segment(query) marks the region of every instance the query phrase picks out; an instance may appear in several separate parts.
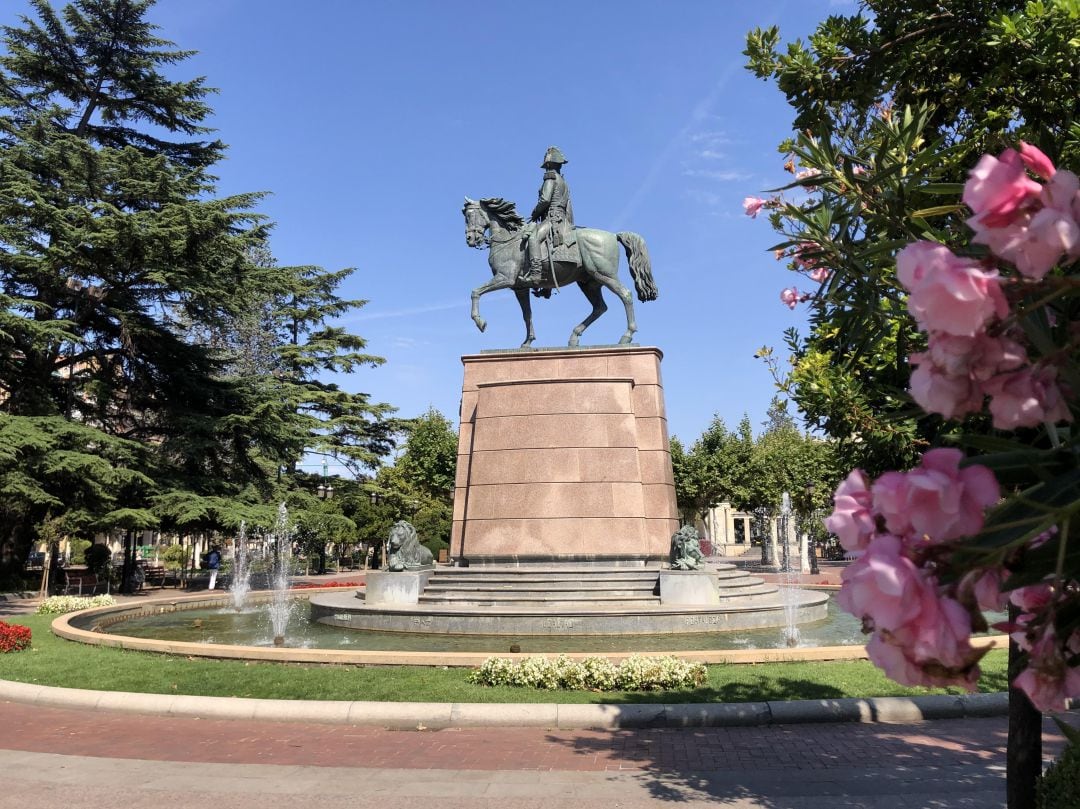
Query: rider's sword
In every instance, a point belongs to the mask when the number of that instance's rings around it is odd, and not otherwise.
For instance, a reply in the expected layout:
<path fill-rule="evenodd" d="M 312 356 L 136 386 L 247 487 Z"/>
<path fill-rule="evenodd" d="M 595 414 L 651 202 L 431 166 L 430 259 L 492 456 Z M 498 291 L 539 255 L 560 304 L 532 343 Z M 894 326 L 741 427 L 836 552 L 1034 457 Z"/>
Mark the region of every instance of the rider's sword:
<path fill-rule="evenodd" d="M 557 295 L 559 292 L 559 286 L 555 270 L 553 257 L 554 251 L 554 237 L 553 239 L 554 228 L 558 223 L 552 223 L 552 227 L 549 232 L 548 236 L 549 258 L 549 265 L 551 272 L 553 284 L 553 290 Z"/>

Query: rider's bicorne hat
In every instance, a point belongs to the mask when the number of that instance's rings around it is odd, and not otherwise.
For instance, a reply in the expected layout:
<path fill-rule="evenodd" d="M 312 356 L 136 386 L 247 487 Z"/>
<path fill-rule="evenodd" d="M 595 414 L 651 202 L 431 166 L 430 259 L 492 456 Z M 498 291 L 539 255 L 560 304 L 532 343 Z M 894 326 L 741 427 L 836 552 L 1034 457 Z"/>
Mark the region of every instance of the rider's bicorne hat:
<path fill-rule="evenodd" d="M 550 146 L 546 152 L 541 167 L 545 167 L 549 164 L 565 164 L 569 162 L 567 160 L 556 146 Z"/>

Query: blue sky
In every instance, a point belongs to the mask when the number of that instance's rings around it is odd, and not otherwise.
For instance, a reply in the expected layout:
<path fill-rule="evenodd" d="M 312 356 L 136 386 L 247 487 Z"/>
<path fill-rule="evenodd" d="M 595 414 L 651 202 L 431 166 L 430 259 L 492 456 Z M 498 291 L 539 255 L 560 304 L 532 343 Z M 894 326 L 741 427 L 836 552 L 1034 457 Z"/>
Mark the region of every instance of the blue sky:
<path fill-rule="evenodd" d="M 719 414 L 732 426 L 747 412 L 757 428 L 775 391 L 767 368 L 752 356 L 761 345 L 781 346 L 782 331 L 805 320 L 779 303 L 779 291 L 797 279 L 766 250 L 777 239 L 764 220 L 743 216 L 741 199 L 786 182 L 776 144 L 788 135 L 792 116 L 780 92 L 743 69 L 744 34 L 753 27 L 778 24 L 785 38 L 807 35 L 829 13 L 853 13 L 856 4 L 842 0 L 718 0 L 567 2 L 548 3 L 340 0 L 161 0 L 149 16 L 162 27 L 161 35 L 198 54 L 177 68 L 176 76 L 204 75 L 218 91 L 212 124 L 229 147 L 228 159 L 217 167 L 220 192 L 272 191 L 260 209 L 277 223 L 270 246 L 281 263 L 357 268 L 344 293 L 370 302 L 345 320 L 387 364 L 340 379 L 343 386 L 397 406 L 404 417 L 435 407 L 457 422 L 463 354 L 519 345 L 524 335 L 520 312 L 511 292 L 492 293 L 481 301 L 489 330 L 481 335 L 469 318 L 469 292 L 490 277 L 486 253 L 465 246 L 462 197 L 506 196 L 528 214 L 542 179 L 541 160 L 549 144 L 562 148 L 578 225 L 639 232 L 649 245 L 660 300 L 637 306 L 638 344 L 661 347 L 670 431 L 689 443 Z M 539 346 L 561 346 L 589 307 L 576 287 L 533 306 Z M 615 343 L 625 327 L 621 309 L 609 295 L 610 311 L 586 332 L 582 344 Z M 0 9 L 0 23 L 13 24 L 28 5 L 18 0 Z M 624 257 L 620 277 L 630 284 Z"/>

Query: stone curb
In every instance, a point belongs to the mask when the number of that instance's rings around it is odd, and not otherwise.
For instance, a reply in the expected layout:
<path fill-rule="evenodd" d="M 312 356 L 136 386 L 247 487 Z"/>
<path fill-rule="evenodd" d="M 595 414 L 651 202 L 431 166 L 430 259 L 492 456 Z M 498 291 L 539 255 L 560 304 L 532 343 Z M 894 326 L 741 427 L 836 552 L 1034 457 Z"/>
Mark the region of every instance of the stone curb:
<path fill-rule="evenodd" d="M 147 694 L 71 689 L 0 680 L 0 700 L 44 706 L 166 716 L 378 726 L 390 729 L 431 729 L 477 727 L 534 727 L 568 729 L 667 728 L 758 726 L 803 723 L 912 723 L 930 720 L 1001 716 L 1008 713 L 1007 692 L 955 696 L 783 701 L 719 704 L 519 704 L 371 702 L 282 700 Z"/>

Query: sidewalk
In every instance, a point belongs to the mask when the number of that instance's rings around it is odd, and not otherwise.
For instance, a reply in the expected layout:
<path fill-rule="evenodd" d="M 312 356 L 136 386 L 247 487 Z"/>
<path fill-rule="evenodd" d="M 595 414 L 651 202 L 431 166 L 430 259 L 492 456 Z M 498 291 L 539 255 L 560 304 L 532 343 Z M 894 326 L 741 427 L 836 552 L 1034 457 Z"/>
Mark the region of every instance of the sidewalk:
<path fill-rule="evenodd" d="M 786 809 L 913 809 L 917 807 L 1004 807 L 1005 718 L 970 719 L 912 725 L 809 724 L 766 728 L 652 729 L 606 731 L 494 728 L 404 732 L 353 726 L 122 715 L 0 703 L 0 719 L 6 731 L 0 744 L 0 764 L 6 773 L 3 806 L 42 809 L 67 804 L 74 789 L 80 805 L 101 809 L 168 799 L 186 807 L 264 807 L 349 806 L 414 809 L 420 800 L 428 808 L 550 809 L 553 803 L 571 809 L 653 806 L 672 802 L 687 806 Z M 1044 728 L 1047 756 L 1057 753 L 1062 741 L 1049 721 Z"/>

